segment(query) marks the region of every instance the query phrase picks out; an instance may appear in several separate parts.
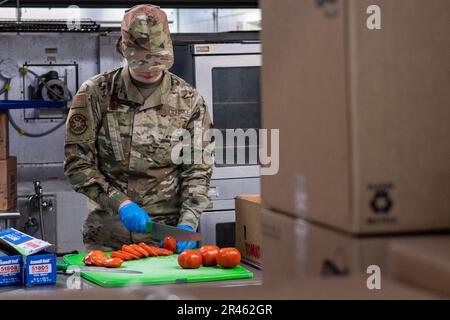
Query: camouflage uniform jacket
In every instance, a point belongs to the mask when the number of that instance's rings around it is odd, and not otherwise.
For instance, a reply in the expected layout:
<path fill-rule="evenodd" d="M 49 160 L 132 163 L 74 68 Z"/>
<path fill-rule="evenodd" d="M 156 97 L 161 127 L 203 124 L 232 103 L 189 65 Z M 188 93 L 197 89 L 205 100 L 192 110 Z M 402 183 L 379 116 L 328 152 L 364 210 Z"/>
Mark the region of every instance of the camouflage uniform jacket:
<path fill-rule="evenodd" d="M 128 199 L 137 203 L 152 216 L 179 215 L 178 223 L 197 228 L 199 216 L 209 203 L 207 193 L 209 188 L 212 166 L 208 164 L 174 164 L 171 160 L 171 152 L 177 142 L 170 138 L 175 129 L 184 128 L 193 136 L 194 122 L 201 123 L 204 130 L 212 127 L 210 117 L 203 99 L 198 92 L 183 80 L 165 70 L 160 86 L 145 100 L 131 81 L 127 67 L 95 76 L 84 83 L 74 97 L 66 125 L 64 170 L 75 190 L 84 194 L 110 215 L 116 215 L 121 202 Z"/>

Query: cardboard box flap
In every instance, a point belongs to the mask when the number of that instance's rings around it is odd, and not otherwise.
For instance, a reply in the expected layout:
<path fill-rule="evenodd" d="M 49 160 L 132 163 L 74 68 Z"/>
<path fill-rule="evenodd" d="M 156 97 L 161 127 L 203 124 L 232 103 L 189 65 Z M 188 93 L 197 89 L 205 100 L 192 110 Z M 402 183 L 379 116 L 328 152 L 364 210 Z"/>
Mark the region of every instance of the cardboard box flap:
<path fill-rule="evenodd" d="M 262 196 L 254 194 L 256 195 L 240 195 L 236 197 L 236 200 L 242 200 L 256 203 L 261 204 L 261 197 Z"/>
<path fill-rule="evenodd" d="M 41 240 L 33 237 L 17 230 L 11 228 L 0 232 L 0 244 L 7 252 L 12 252 L 26 256 L 32 255 L 36 253 L 40 252 L 49 247 L 53 245 L 43 240 Z"/>

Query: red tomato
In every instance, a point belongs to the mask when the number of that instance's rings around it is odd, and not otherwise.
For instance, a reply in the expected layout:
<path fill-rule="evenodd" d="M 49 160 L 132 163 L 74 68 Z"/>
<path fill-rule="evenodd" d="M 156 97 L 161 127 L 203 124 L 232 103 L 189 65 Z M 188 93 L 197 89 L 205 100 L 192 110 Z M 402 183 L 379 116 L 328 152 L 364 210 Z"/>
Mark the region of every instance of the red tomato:
<path fill-rule="evenodd" d="M 166 249 L 171 251 L 175 253 L 176 251 L 177 253 L 177 242 L 175 238 L 170 236 L 166 237 L 165 236 L 163 243 L 164 243 L 163 247 Z"/>
<path fill-rule="evenodd" d="M 134 255 L 132 256 L 137 258 L 135 259 L 139 259 L 144 256 L 141 252 L 137 251 L 132 247 L 128 245 L 123 245 L 122 247 L 122 251 L 124 251 L 132 255 Z"/>
<path fill-rule="evenodd" d="M 149 253 L 144 249 L 143 248 L 136 244 L 132 244 L 131 246 L 130 244 L 130 247 L 138 252 L 144 256 L 147 257 L 149 256 Z"/>
<path fill-rule="evenodd" d="M 104 261 L 103 266 L 107 267 L 116 268 L 121 266 L 123 262 L 123 260 L 119 258 L 110 258 L 105 260 Z"/>
<path fill-rule="evenodd" d="M 200 267 L 202 263 L 202 257 L 201 253 L 195 250 L 191 250 L 187 249 L 189 250 L 184 250 L 178 257 L 178 262 L 181 267 L 185 269 L 196 269 Z"/>
<path fill-rule="evenodd" d="M 143 242 L 142 242 L 138 244 L 138 246 L 145 250 L 148 254 L 148 256 L 152 257 L 153 256 L 157 256 L 157 255 L 150 246 Z"/>
<path fill-rule="evenodd" d="M 105 262 L 108 259 L 106 258 L 100 257 L 96 255 L 94 255 L 90 257 L 91 261 L 92 261 L 93 265 L 98 266 L 103 266 Z"/>
<path fill-rule="evenodd" d="M 217 263 L 224 268 L 232 268 L 239 264 L 241 259 L 241 255 L 239 251 L 235 248 L 222 248 L 224 249 L 220 249 L 217 258 Z"/>
<path fill-rule="evenodd" d="M 217 265 L 217 256 L 219 252 L 219 247 L 211 245 L 205 245 L 200 248 L 200 252 L 202 256 L 202 262 L 203 266 L 213 266 Z"/>
<path fill-rule="evenodd" d="M 128 260 L 132 260 L 133 258 L 132 256 L 127 253 L 123 251 L 115 251 L 117 252 L 112 252 L 110 255 L 111 258 L 119 258 L 126 261 Z"/>
<path fill-rule="evenodd" d="M 95 265 L 100 266 L 102 265 L 102 261 L 106 260 L 108 258 L 106 254 L 102 251 L 98 250 L 95 250 L 90 252 L 89 251 L 88 255 L 83 258 L 83 262 L 87 265 Z"/>
<path fill-rule="evenodd" d="M 159 257 L 160 256 L 169 256 L 173 254 L 173 252 L 167 249 L 155 247 L 152 247 Z"/>
<path fill-rule="evenodd" d="M 93 264 L 92 260 L 91 260 L 89 255 L 85 256 L 83 259 L 83 263 L 86 265 L 93 265 Z"/>
<path fill-rule="evenodd" d="M 157 247 L 154 247 L 150 246 L 143 242 L 142 242 L 138 244 L 139 246 L 148 252 L 150 257 L 158 256 L 158 255 L 155 249 Z"/>

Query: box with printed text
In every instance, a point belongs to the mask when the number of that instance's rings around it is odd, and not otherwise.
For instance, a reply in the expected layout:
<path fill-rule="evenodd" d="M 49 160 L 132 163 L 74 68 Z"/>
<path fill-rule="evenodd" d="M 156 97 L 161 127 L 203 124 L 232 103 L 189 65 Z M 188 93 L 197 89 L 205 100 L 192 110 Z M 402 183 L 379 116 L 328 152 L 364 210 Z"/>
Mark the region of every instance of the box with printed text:
<path fill-rule="evenodd" d="M 51 244 L 42 240 L 30 236 L 12 228 L 0 232 L 0 286 L 23 285 L 29 286 L 34 285 L 39 285 L 52 284 L 56 283 L 56 256 L 50 253 L 46 253 L 45 249 L 49 248 Z"/>

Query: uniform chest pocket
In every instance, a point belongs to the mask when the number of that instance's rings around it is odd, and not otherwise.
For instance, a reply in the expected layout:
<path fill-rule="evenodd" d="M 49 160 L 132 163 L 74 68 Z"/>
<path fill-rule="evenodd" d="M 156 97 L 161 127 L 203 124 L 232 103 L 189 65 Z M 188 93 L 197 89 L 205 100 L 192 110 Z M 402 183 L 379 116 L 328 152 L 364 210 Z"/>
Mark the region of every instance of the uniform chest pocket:
<path fill-rule="evenodd" d="M 179 137 L 187 121 L 187 120 L 182 117 L 167 114 L 161 111 L 161 108 L 154 108 L 136 115 L 134 126 L 133 141 L 133 148 L 137 149 L 143 158 L 157 166 L 163 166 L 172 164 L 171 156 L 172 150 L 179 141 Z"/>
<path fill-rule="evenodd" d="M 129 147 L 129 141 L 131 127 L 130 123 L 131 115 L 127 112 L 113 112 L 109 111 L 104 115 L 103 122 L 103 127 L 99 134 L 99 138 L 100 146 L 103 150 L 104 156 L 111 158 L 116 161 L 121 161 L 125 160 L 125 156 Z"/>
<path fill-rule="evenodd" d="M 106 115 L 106 119 L 107 125 L 110 144 L 113 151 L 114 157 L 116 161 L 122 161 L 125 159 L 121 136 L 120 131 L 119 123 L 117 117 L 114 113 L 107 113 Z"/>

